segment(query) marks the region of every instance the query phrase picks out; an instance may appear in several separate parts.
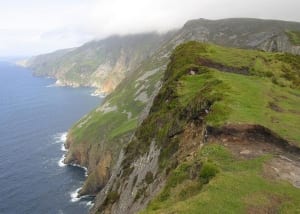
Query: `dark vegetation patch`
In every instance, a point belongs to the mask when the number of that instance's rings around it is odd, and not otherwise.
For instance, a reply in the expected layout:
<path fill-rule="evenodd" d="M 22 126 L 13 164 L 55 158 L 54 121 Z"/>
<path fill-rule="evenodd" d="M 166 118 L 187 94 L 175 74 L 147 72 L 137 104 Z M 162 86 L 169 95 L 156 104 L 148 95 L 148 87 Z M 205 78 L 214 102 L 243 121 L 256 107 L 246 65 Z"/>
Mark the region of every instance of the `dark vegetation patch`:
<path fill-rule="evenodd" d="M 282 72 L 283 72 L 281 76 L 282 77 L 292 82 L 294 88 L 299 88 L 300 84 L 300 56 L 298 55 L 294 55 L 286 53 L 282 53 L 284 54 L 276 55 L 276 59 L 277 59 L 288 64 L 291 67 L 289 67 L 286 65 L 282 65 Z"/>
<path fill-rule="evenodd" d="M 201 57 L 198 58 L 198 63 L 203 66 L 216 69 L 220 71 L 225 72 L 233 73 L 245 75 L 250 75 L 249 68 L 245 66 L 239 67 L 235 67 L 226 65 L 221 63 L 215 62 L 209 59 Z"/>
<path fill-rule="evenodd" d="M 186 162 L 181 164 L 175 169 L 171 173 L 168 178 L 165 186 L 161 193 L 158 196 L 158 200 L 161 202 L 168 200 L 172 193 L 172 189 L 183 183 L 187 181 L 193 181 L 192 185 L 188 185 L 187 188 L 183 188 L 180 192 L 179 195 L 182 201 L 188 195 L 190 196 L 199 192 L 204 184 L 208 184 L 211 179 L 216 176 L 219 171 L 218 167 L 214 163 L 210 162 L 202 161 L 199 160 L 191 163 Z"/>
<path fill-rule="evenodd" d="M 144 197 L 145 197 L 145 195 L 147 187 L 146 186 L 142 186 L 144 187 L 139 188 L 135 196 L 134 201 L 136 201 L 141 198 Z"/>
<path fill-rule="evenodd" d="M 104 204 L 104 206 L 108 206 L 107 205 L 115 203 L 119 198 L 120 196 L 118 192 L 116 191 L 111 191 L 107 194 Z"/>
<path fill-rule="evenodd" d="M 148 185 L 152 183 L 154 179 L 153 174 L 151 171 L 149 171 L 146 173 L 145 180 Z"/>
<path fill-rule="evenodd" d="M 276 103 L 272 102 L 269 102 L 268 107 L 272 109 L 274 111 L 279 112 L 283 112 L 283 109 L 279 107 Z"/>

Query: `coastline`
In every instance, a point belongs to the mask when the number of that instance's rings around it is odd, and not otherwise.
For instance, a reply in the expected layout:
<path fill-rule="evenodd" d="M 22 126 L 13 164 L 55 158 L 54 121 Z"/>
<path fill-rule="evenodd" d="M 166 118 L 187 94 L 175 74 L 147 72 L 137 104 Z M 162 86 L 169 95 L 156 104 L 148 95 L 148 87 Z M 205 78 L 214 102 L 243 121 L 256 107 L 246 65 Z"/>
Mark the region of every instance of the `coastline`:
<path fill-rule="evenodd" d="M 57 78 L 56 76 L 46 75 L 39 75 L 35 74 L 33 70 L 30 67 L 29 63 L 29 59 L 25 59 L 21 60 L 15 61 L 12 63 L 17 66 L 25 68 L 29 70 L 33 76 L 40 77 L 42 77 L 56 81 L 52 84 L 45 87 L 65 87 L 78 88 L 83 87 L 90 88 L 94 91 L 89 94 L 94 97 L 106 98 L 105 97 L 109 94 L 102 90 L 100 86 L 90 85 L 83 85 L 80 83 L 73 82 Z"/>
<path fill-rule="evenodd" d="M 64 161 L 65 158 L 68 151 L 68 150 L 65 145 L 67 138 L 68 133 L 66 132 L 61 132 L 63 133 L 58 133 L 56 137 L 55 136 L 56 141 L 54 142 L 62 144 L 61 145 L 60 149 L 63 153 L 64 152 L 62 156 L 57 163 L 60 168 L 67 167 L 74 167 L 79 168 L 84 171 L 84 174 L 86 178 L 88 175 L 88 168 L 80 165 L 78 164 L 65 164 Z M 70 202 L 74 203 L 77 202 L 84 201 L 89 208 L 89 209 L 93 206 L 95 197 L 90 195 L 86 195 L 80 196 L 80 190 L 82 189 L 82 185 L 76 189 L 75 190 L 70 192 Z"/>

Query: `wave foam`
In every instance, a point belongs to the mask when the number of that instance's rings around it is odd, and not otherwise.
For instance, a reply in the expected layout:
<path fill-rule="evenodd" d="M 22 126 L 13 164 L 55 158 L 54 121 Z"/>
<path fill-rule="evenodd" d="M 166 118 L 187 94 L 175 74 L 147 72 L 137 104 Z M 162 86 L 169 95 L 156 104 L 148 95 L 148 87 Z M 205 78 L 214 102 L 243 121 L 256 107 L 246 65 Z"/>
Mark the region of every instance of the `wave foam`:
<path fill-rule="evenodd" d="M 88 201 L 86 204 L 86 205 L 89 209 L 93 207 L 94 203 L 93 201 Z"/>
<path fill-rule="evenodd" d="M 61 144 L 61 151 L 66 152 L 68 151 L 65 146 L 64 144 L 65 143 Z"/>
<path fill-rule="evenodd" d="M 61 167 L 66 167 L 64 166 L 68 165 L 63 162 L 65 158 L 65 153 L 60 159 L 58 162 L 58 166 Z"/>
<path fill-rule="evenodd" d="M 81 187 L 79 188 L 74 191 L 70 193 L 71 200 L 69 201 L 73 202 L 76 202 L 80 200 L 79 193 L 79 192 L 82 188 Z"/>
<path fill-rule="evenodd" d="M 62 133 L 58 133 L 53 136 L 54 140 L 54 144 L 61 144 L 61 151 L 65 152 L 68 151 L 65 147 L 65 143 L 67 139 L 67 134 L 69 133 L 65 132 L 60 132 Z"/>
<path fill-rule="evenodd" d="M 55 144 L 56 143 L 65 143 L 67 139 L 67 134 L 69 133 L 65 132 L 60 132 L 62 133 L 58 133 L 54 135 Z"/>
<path fill-rule="evenodd" d="M 59 87 L 55 84 L 49 84 L 51 85 L 47 85 L 46 88 Z"/>
<path fill-rule="evenodd" d="M 90 95 L 90 96 L 102 98 L 105 98 L 107 96 L 103 93 L 101 93 L 94 91 L 96 92 L 92 92 Z"/>

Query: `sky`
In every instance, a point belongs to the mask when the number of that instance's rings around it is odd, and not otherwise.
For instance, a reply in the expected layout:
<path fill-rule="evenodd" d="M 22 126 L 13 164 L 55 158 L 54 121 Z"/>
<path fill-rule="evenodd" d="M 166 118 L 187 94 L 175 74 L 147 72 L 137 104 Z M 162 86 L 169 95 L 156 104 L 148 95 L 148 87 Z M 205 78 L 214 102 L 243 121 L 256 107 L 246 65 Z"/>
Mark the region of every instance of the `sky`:
<path fill-rule="evenodd" d="M 187 20 L 200 18 L 215 19 L 238 17 L 249 17 L 254 18 L 277 19 L 300 22 L 300 15 L 299 11 L 300 5 L 300 0 L 232 0 L 0 0 L 0 57 L 15 56 L 30 56 L 49 52 L 60 49 L 80 46 L 84 43 L 91 40 L 104 38 L 113 34 L 119 34 L 121 35 L 153 31 L 164 32 L 176 28 L 180 28 Z"/>

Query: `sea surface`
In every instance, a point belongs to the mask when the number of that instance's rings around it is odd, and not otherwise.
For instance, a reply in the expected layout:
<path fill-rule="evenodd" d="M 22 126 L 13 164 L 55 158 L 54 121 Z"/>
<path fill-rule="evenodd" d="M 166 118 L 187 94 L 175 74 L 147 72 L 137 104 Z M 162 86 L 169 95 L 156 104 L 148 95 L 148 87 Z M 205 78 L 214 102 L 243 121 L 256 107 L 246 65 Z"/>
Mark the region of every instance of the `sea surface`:
<path fill-rule="evenodd" d="M 55 213 L 75 214 L 87 213 L 91 203 L 89 198 L 76 199 L 76 191 L 82 184 L 85 178 L 85 171 L 81 168 L 62 164 L 61 159 L 65 152 L 62 146 L 65 140 L 67 130 L 78 120 L 84 115 L 101 103 L 101 98 L 90 96 L 92 89 L 88 88 L 79 88 L 57 87 L 53 86 L 54 80 L 50 79 L 32 76 L 29 70 L 12 64 L 0 62 L 0 214 L 16 214 L 20 213 L 37 214 Z"/>

